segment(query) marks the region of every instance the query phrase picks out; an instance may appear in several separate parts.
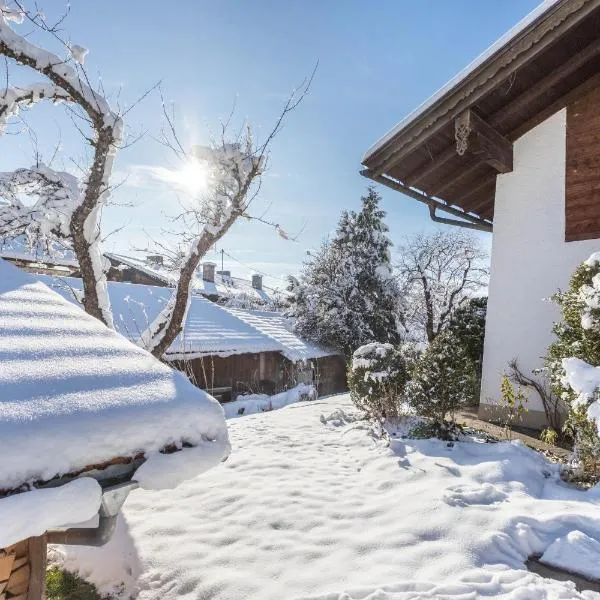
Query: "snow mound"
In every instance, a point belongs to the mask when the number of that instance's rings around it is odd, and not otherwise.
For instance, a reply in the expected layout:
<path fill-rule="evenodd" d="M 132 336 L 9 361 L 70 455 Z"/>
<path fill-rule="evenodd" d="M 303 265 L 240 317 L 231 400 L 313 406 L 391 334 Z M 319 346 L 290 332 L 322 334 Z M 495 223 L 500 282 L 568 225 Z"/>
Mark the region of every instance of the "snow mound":
<path fill-rule="evenodd" d="M 229 453 L 228 433 L 222 409 L 216 400 L 194 386 L 180 373 L 169 368 L 36 280 L 0 259 L 0 457 L 0 489 L 13 489 L 26 482 L 45 480 L 119 457 L 131 457 L 144 453 L 149 460 L 140 475 L 168 461 L 172 466 L 166 485 L 173 485 L 216 464 Z M 166 446 L 180 447 L 184 444 L 198 447 L 189 463 L 176 453 L 167 456 L 158 453 Z M 157 488 L 157 477 L 152 477 L 150 487 Z"/>
<path fill-rule="evenodd" d="M 474 571 L 457 583 L 438 583 L 418 581 L 407 581 L 390 585 L 383 585 L 372 588 L 361 588 L 341 593 L 329 593 L 296 599 L 298 600 L 474 600 L 492 597 L 504 600 L 527 600 L 590 599 L 598 597 L 596 593 L 578 593 L 573 582 L 561 582 L 548 580 L 526 571 L 505 571 L 498 573 L 482 569 Z"/>
<path fill-rule="evenodd" d="M 269 396 L 265 394 L 254 394 L 239 396 L 236 400 L 222 405 L 227 419 L 278 409 L 291 404 L 305 400 L 314 400 L 317 396 L 317 391 L 313 385 L 301 383 L 295 387 L 275 395 Z"/>
<path fill-rule="evenodd" d="M 592 538 L 580 531 L 575 530 L 570 532 L 566 535 L 555 540 L 546 550 L 539 560 L 545 564 L 562 569 L 569 572 L 579 574 L 591 579 L 598 578 L 600 570 L 600 542 Z"/>
<path fill-rule="evenodd" d="M 444 494 L 443 498 L 446 503 L 451 506 L 487 505 L 489 505 L 503 501 L 507 498 L 507 494 L 501 491 L 492 484 L 486 483 L 480 486 L 474 486 L 462 485 L 451 488 Z"/>

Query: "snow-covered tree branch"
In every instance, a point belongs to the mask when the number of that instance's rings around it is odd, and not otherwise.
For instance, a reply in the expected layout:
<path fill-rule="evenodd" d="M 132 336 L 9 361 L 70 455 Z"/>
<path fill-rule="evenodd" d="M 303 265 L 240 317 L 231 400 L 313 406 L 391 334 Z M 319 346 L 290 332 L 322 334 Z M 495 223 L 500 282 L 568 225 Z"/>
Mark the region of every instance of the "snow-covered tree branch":
<path fill-rule="evenodd" d="M 17 115 L 21 107 L 30 106 L 44 99 L 56 102 L 67 102 L 79 108 L 93 131 L 87 139 L 93 150 L 92 162 L 85 176 L 79 181 L 67 174 L 54 171 L 48 166 L 39 164 L 29 169 L 21 169 L 12 174 L 2 174 L 0 182 L 0 230 L 6 233 L 69 237 L 78 260 L 83 280 L 85 310 L 109 325 L 113 325 L 102 259 L 98 243 L 100 239 L 99 221 L 101 210 L 109 195 L 109 180 L 115 153 L 123 132 L 123 123 L 119 115 L 112 111 L 106 99 L 91 88 L 83 66 L 86 50 L 78 45 L 72 45 L 65 59 L 32 43 L 15 29 L 25 18 L 41 31 L 57 36 L 41 19 L 29 15 L 18 2 L 17 9 L 11 8 L 0 1 L 0 54 L 17 64 L 32 69 L 45 77 L 47 81 L 24 87 L 7 87 L 0 91 L 0 135 L 5 131 L 7 120 Z M 25 206 L 19 199 L 19 194 L 33 191 L 37 201 L 31 206 Z"/>
<path fill-rule="evenodd" d="M 178 136 L 172 117 L 168 111 L 164 110 L 168 135 L 163 136 L 165 143 L 186 163 L 195 162 L 198 168 L 204 168 L 208 192 L 195 198 L 192 203 L 178 218 L 184 224 L 187 234 L 189 248 L 186 255 L 182 258 L 177 285 L 168 303 L 143 335 L 142 342 L 149 351 L 158 358 L 162 357 L 182 329 L 189 305 L 194 274 L 202 258 L 216 242 L 220 240 L 240 216 L 251 218 L 248 211 L 260 188 L 261 177 L 265 170 L 271 143 L 281 128 L 287 115 L 294 110 L 308 93 L 314 74 L 314 72 L 290 95 L 273 128 L 262 143 L 255 144 L 250 126 L 245 127 L 244 133 L 232 141 L 227 138 L 229 120 L 223 124 L 220 139 L 209 147 L 195 147 L 192 154 L 187 153 Z M 283 230 L 275 223 L 275 228 L 281 236 Z"/>

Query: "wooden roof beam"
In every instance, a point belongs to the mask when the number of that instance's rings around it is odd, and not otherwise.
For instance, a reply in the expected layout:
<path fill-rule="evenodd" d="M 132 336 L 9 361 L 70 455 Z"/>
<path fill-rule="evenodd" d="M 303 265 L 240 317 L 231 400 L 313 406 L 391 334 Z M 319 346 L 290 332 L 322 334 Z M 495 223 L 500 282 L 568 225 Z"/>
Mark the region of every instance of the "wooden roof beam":
<path fill-rule="evenodd" d="M 429 192 L 431 196 L 442 197 L 445 192 L 457 184 L 469 179 L 481 166 L 481 162 L 478 161 L 461 171 L 456 172 L 448 179 L 442 181 L 432 189 Z"/>
<path fill-rule="evenodd" d="M 457 153 L 462 156 L 467 152 L 474 155 L 480 160 L 488 164 L 500 173 L 507 173 L 513 171 L 513 144 L 503 136 L 495 129 L 480 117 L 472 109 L 467 109 L 455 119 L 456 147 Z"/>
<path fill-rule="evenodd" d="M 530 87 L 527 91 L 520 95 L 513 101 L 499 109 L 498 111 L 488 118 L 490 125 L 497 128 L 508 119 L 517 113 L 526 108 L 548 92 L 565 78 L 571 75 L 592 60 L 597 58 L 600 54 L 600 39 L 591 43 L 576 54 L 571 57 L 558 68 L 542 79 Z"/>
<path fill-rule="evenodd" d="M 424 168 L 420 166 L 415 169 L 402 178 L 408 186 L 416 186 L 421 182 L 426 180 L 450 160 L 456 156 L 455 146 L 452 145 L 437 155 L 431 157 L 431 162 Z"/>

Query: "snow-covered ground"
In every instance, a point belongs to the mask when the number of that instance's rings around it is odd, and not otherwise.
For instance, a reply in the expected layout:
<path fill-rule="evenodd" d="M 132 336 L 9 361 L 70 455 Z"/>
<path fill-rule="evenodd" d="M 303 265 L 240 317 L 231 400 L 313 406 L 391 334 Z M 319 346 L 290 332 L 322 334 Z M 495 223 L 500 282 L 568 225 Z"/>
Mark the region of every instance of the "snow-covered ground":
<path fill-rule="evenodd" d="M 169 491 L 134 491 L 127 500 L 116 537 L 102 549 L 67 549 L 66 568 L 76 569 L 107 592 L 124 583 L 123 594 L 138 593 L 141 599 L 187 599 L 274 600 L 307 598 L 323 600 L 395 600 L 430 598 L 471 599 L 493 597 L 520 599 L 600 597 L 589 591 L 579 595 L 573 584 L 543 579 L 525 570 L 524 561 L 529 554 L 541 554 L 557 540 L 576 530 L 580 532 L 555 545 L 548 558 L 560 557 L 565 547 L 578 548 L 595 575 L 600 577 L 600 556 L 594 556 L 600 537 L 600 493 L 576 491 L 559 480 L 557 467 L 518 443 L 447 443 L 435 440 L 393 440 L 390 447 L 363 421 L 358 421 L 347 395 L 304 403 L 228 421 L 233 448 L 229 461 L 202 476 Z"/>

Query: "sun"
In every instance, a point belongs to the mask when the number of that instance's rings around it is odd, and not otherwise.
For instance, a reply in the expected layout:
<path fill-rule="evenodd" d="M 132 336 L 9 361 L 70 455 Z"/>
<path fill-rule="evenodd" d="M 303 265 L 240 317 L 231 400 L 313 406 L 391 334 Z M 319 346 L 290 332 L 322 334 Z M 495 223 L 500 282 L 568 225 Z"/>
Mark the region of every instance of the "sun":
<path fill-rule="evenodd" d="M 195 160 L 189 160 L 180 168 L 175 170 L 169 169 L 161 169 L 160 177 L 167 182 L 172 183 L 194 196 L 196 196 L 203 192 L 207 191 L 209 175 L 207 166 L 202 162 Z"/>
<path fill-rule="evenodd" d="M 208 170 L 205 164 L 195 160 L 191 160 L 183 165 L 181 169 L 174 171 L 175 182 L 192 194 L 197 195 L 207 189 L 208 185 Z"/>

